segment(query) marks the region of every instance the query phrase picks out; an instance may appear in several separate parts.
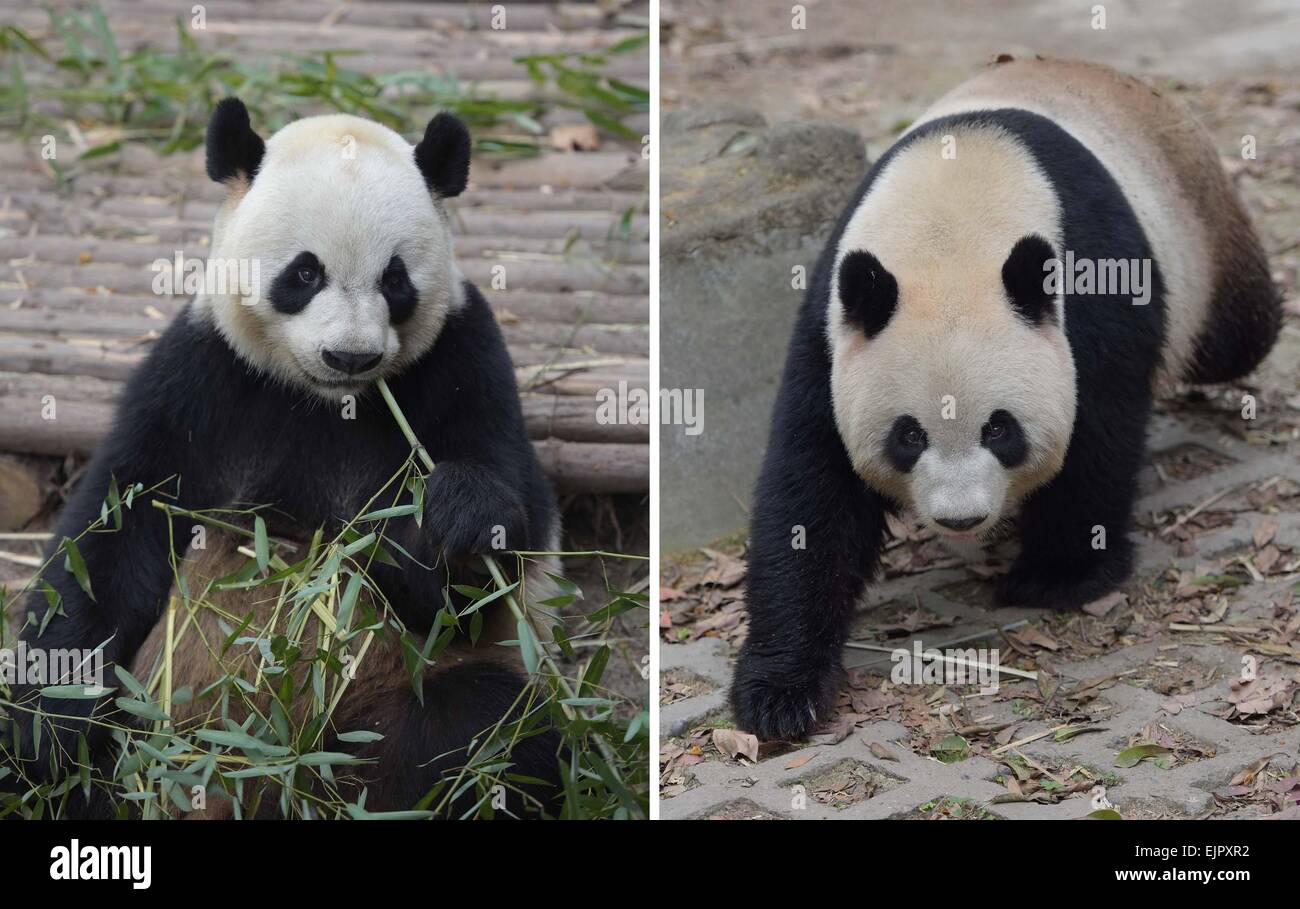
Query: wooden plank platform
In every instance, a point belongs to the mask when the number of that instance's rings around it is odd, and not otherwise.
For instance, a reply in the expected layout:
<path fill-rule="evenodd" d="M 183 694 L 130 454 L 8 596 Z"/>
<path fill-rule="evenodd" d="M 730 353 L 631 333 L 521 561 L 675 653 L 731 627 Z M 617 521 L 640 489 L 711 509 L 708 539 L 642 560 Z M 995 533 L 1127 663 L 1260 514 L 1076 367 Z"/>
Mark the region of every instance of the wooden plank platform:
<path fill-rule="evenodd" d="M 637 144 L 605 136 L 595 152 L 551 152 L 523 160 L 474 159 L 469 189 L 452 206 L 460 266 L 493 305 L 516 367 L 528 429 L 548 473 L 562 492 L 643 493 L 648 490 L 649 426 L 597 422 L 598 393 L 605 388 L 649 388 L 649 318 L 648 173 Z M 0 130 L 0 451 L 58 455 L 89 452 L 108 429 L 122 382 L 187 300 L 153 293 L 154 261 L 204 257 L 221 190 L 203 176 L 202 152 L 162 157 L 137 144 L 86 167 L 69 186 L 61 187 L 39 153 L 39 136 L 26 141 Z M 513 98 L 534 90 L 513 57 L 525 54 L 599 50 L 636 32 L 616 23 L 599 4 L 509 3 L 507 30 L 489 29 L 490 6 L 473 4 L 236 0 L 206 3 L 208 29 L 193 33 L 200 46 L 263 56 L 322 48 L 357 48 L 344 65 L 373 73 L 415 69 L 448 74 Z M 175 48 L 175 6 L 158 0 L 101 0 L 124 51 L 147 44 Z M 0 20 L 17 24 L 57 49 L 45 12 L 20 0 L 0 0 Z M 648 57 L 641 54 L 613 57 L 611 73 L 636 84 L 648 84 Z M 506 287 L 493 290 L 494 265 L 506 265 Z M 575 112 L 559 110 L 542 124 L 573 122 Z M 42 419 L 42 405 L 53 395 L 57 419 Z"/>

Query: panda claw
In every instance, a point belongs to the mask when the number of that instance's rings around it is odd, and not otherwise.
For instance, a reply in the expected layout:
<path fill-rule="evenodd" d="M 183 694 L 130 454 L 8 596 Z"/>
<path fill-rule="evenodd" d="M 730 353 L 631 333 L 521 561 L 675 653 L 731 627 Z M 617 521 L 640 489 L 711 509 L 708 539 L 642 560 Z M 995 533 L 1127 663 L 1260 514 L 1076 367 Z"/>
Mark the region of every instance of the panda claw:
<path fill-rule="evenodd" d="M 829 711 L 838 691 L 839 671 L 817 674 L 807 680 L 791 684 L 771 681 L 754 672 L 746 672 L 743 660 L 738 668 L 731 695 L 734 718 L 738 729 L 754 734 L 761 741 L 797 742 L 803 740 Z"/>

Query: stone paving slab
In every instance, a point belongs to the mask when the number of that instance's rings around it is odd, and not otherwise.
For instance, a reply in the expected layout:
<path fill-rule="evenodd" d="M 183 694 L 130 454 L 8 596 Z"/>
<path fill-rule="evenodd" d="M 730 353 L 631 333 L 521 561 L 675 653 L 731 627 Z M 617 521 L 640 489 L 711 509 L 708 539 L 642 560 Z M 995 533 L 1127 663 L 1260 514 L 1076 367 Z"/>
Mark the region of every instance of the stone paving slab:
<path fill-rule="evenodd" d="M 968 799 L 980 805 L 1007 791 L 991 779 L 998 774 L 998 763 L 980 755 L 950 764 L 917 755 L 895 741 L 911 735 L 905 727 L 892 721 L 865 725 L 839 744 L 806 746 L 817 754 L 796 769 L 787 769 L 794 751 L 742 767 L 731 761 L 711 760 L 690 768 L 699 785 L 678 796 L 661 801 L 661 817 L 668 819 L 702 816 L 744 798 L 779 816 L 800 819 L 868 819 L 893 817 L 944 796 Z M 1121 781 L 1107 790 L 1107 797 L 1123 812 L 1127 806 L 1155 803 L 1166 814 L 1198 816 L 1212 807 L 1211 790 L 1226 785 L 1234 774 L 1269 754 L 1294 763 L 1300 750 L 1300 728 L 1273 735 L 1258 735 L 1245 728 L 1190 708 L 1171 718 L 1160 709 L 1164 696 L 1120 683 L 1106 690 L 1106 697 L 1123 710 L 1105 722 L 1105 731 L 1082 735 L 1060 745 L 1044 739 L 1022 749 L 1035 760 L 1063 759 L 1116 775 Z M 718 641 L 664 647 L 663 669 L 687 668 L 719 685 L 714 693 L 664 707 L 660 727 L 668 734 L 679 733 L 723 705 L 731 668 Z M 903 779 L 905 783 L 843 810 L 821 805 L 808 797 L 800 804 L 791 786 L 849 759 Z M 1128 769 L 1113 769 L 1113 759 L 1130 736 L 1155 719 L 1218 748 L 1215 756 L 1163 770 L 1146 761 Z M 1081 818 L 1093 809 L 1090 799 L 1076 796 L 1054 805 L 1027 803 L 989 805 L 991 813 L 1007 819 Z M 1097 660 L 1060 666 L 1067 679 L 1078 680 L 1143 665 L 1152 655 L 1154 644 L 1120 650 Z M 1201 647 L 1197 657 L 1212 656 L 1235 673 L 1240 656 L 1223 648 Z M 869 750 L 872 742 L 887 746 L 898 762 L 880 760 Z M 1209 699 L 1226 693 L 1229 682 L 1225 680 L 1199 693 Z M 1045 722 L 1027 723 L 1017 734 L 1026 737 L 1047 728 Z"/>

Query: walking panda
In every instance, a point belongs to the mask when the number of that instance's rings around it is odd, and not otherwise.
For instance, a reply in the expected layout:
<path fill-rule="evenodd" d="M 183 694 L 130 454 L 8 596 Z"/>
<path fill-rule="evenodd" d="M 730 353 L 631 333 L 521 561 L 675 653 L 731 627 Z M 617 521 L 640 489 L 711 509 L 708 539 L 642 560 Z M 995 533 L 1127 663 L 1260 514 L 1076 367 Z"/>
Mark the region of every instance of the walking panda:
<path fill-rule="evenodd" d="M 136 497 L 117 531 L 88 533 L 79 540 L 94 600 L 56 558 L 44 576 L 63 603 L 42 630 L 49 603 L 37 592 L 23 637 L 31 647 L 92 649 L 103 642 L 110 686 L 116 663 L 143 679 L 155 670 L 167 635 L 194 619 L 169 665 L 173 689 L 199 693 L 231 668 L 229 646 L 214 609 L 180 610 L 170 633 L 160 619 L 170 597 L 212 600 L 232 627 L 261 628 L 277 608 L 274 591 L 210 587 L 249 563 L 236 536 L 214 531 L 182 564 L 188 590 L 173 590 L 172 556 L 183 556 L 196 520 L 168 519 L 149 499 L 194 511 L 264 504 L 271 532 L 306 542 L 319 527 L 329 539 L 402 469 L 412 449 L 373 384 L 381 376 L 437 466 L 424 488 L 422 514 L 395 517 L 386 525 L 395 560 L 370 564 L 370 576 L 394 613 L 421 643 L 446 600 L 467 603 L 452 586 L 485 583 L 471 571 L 479 556 L 499 549 L 555 552 L 561 533 L 555 499 L 526 434 L 512 364 L 488 303 L 457 269 L 445 202 L 467 186 L 471 146 L 466 126 L 448 113 L 433 117 L 415 148 L 394 131 L 358 117 L 333 115 L 296 120 L 263 143 L 238 98 L 218 104 L 207 127 L 207 175 L 227 188 L 212 234 L 212 260 L 257 262 L 261 276 L 253 288 L 207 288 L 174 321 L 127 384 L 112 430 L 95 454 L 58 521 L 55 539 L 80 536 L 98 516 L 112 480 L 160 492 Z M 467 744 L 514 710 L 526 683 L 516 649 L 495 644 L 516 634 L 499 601 L 486 607 L 477 647 L 458 637 L 416 683 L 399 647 L 377 640 L 319 741 L 318 750 L 351 752 L 372 762 L 339 768 L 338 790 L 373 811 L 412 809 L 448 769 L 465 764 Z M 70 719 L 46 720 L 32 768 L 38 775 L 70 769 L 84 733 L 93 763 L 108 751 L 104 727 L 77 719 L 110 711 L 109 702 L 42 697 L 28 688 L 17 699 Z M 511 772 L 550 784 L 523 786 L 543 802 L 558 790 L 559 738 L 547 730 L 516 743 Z M 523 580 L 530 601 L 542 595 L 543 570 L 559 567 L 551 556 L 535 561 Z M 230 720 L 272 715 L 266 698 L 230 705 Z M 18 740 L 33 755 L 32 713 L 20 710 Z M 212 706 L 176 704 L 172 720 L 179 724 Z M 335 736 L 350 732 L 383 734 L 358 746 Z M 210 792 L 209 812 L 230 814 L 231 802 Z M 520 814 L 521 799 L 512 791 L 505 806 Z"/>
<path fill-rule="evenodd" d="M 849 619 L 881 552 L 886 513 L 905 507 L 929 527 L 956 540 L 981 541 L 1018 515 L 1020 554 L 996 591 L 998 603 L 1070 610 L 1112 591 L 1131 573 L 1133 547 L 1128 534 L 1154 389 L 1169 381 L 1224 382 L 1247 375 L 1269 351 L 1280 327 L 1280 303 L 1260 244 L 1207 135 L 1189 116 L 1146 84 L 1102 66 L 1043 58 L 1000 63 L 960 86 L 933 106 L 872 166 L 828 242 L 796 321 L 754 503 L 747 597 L 749 629 L 735 672 L 731 697 L 738 725 L 765 739 L 798 740 L 834 704 Z M 1150 277 L 1143 288 L 1045 282 L 1054 261 L 1069 258 L 1115 271 L 1108 259 L 1137 264 L 1130 278 Z"/>

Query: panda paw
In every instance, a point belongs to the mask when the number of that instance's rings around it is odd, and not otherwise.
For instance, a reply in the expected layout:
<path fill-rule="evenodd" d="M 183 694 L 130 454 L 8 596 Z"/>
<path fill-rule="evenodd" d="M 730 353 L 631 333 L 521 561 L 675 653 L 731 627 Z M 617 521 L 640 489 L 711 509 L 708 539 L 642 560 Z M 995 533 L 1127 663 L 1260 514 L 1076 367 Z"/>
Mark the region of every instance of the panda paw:
<path fill-rule="evenodd" d="M 761 661 L 742 656 L 733 681 L 731 696 L 734 717 L 738 729 L 752 733 L 763 741 L 800 741 L 829 714 L 839 687 L 840 671 L 836 669 L 810 674 L 799 680 L 774 680 L 761 670 Z"/>
<path fill-rule="evenodd" d="M 527 511 L 519 497 L 504 484 L 490 477 L 473 475 L 464 470 L 445 469 L 441 465 L 431 478 L 426 494 L 423 532 L 447 556 L 479 555 L 527 548 L 529 543 Z"/>
<path fill-rule="evenodd" d="M 1018 563 L 997 584 L 994 597 L 995 605 L 999 607 L 1013 606 L 1051 609 L 1057 611 L 1074 611 L 1112 592 L 1127 580 L 1130 570 L 1128 558 L 1113 558 L 1081 569 L 1030 567 Z"/>

